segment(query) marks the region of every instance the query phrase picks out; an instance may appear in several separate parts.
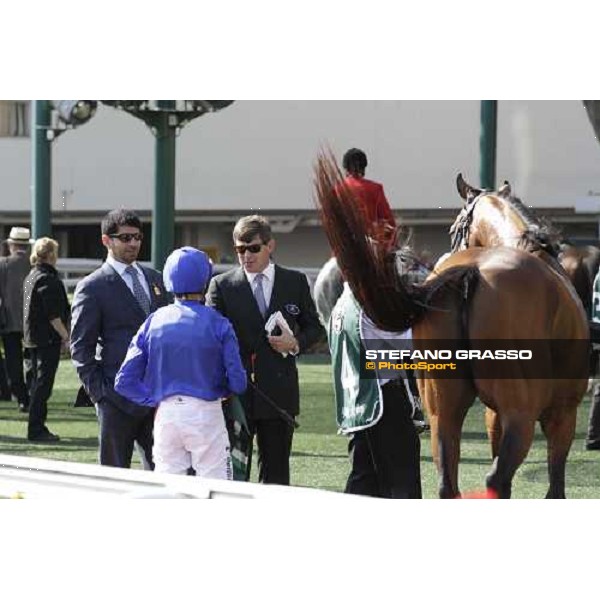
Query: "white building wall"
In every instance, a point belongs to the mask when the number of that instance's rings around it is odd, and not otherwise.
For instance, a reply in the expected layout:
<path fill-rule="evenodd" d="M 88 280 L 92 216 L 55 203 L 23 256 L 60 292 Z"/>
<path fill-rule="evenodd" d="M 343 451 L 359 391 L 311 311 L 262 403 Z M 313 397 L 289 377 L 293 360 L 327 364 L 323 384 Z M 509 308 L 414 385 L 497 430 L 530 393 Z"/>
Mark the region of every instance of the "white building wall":
<path fill-rule="evenodd" d="M 312 167 L 320 146 L 329 145 L 338 157 L 351 145 L 365 149 L 371 162 L 367 175 L 383 182 L 393 208 L 457 207 L 458 201 L 453 182 L 461 170 L 470 182 L 477 185 L 479 169 L 479 101 L 239 101 L 222 111 L 199 118 L 184 128 L 177 144 L 177 209 L 248 210 L 260 209 L 312 209 Z M 573 206 L 576 200 L 600 189 L 600 147 L 595 140 L 581 101 L 500 101 L 497 180 L 509 179 L 516 193 L 532 206 Z M 53 151 L 53 210 L 108 209 L 123 205 L 137 209 L 151 209 L 154 190 L 154 138 L 143 122 L 114 109 L 100 105 L 97 115 L 87 124 L 56 139 Z M 22 210 L 30 205 L 30 171 L 31 145 L 28 139 L 0 138 L 0 210 Z"/>

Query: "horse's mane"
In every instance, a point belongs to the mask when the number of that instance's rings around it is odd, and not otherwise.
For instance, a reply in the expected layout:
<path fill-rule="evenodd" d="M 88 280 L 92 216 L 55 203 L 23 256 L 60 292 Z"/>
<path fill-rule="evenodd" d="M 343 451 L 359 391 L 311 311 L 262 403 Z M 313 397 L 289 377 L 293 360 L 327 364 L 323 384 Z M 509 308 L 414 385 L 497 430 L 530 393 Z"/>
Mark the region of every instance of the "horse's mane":
<path fill-rule="evenodd" d="M 520 198 L 513 196 L 503 197 L 527 225 L 527 229 L 522 235 L 518 243 L 517 247 L 525 251 L 532 252 L 540 250 L 547 252 L 552 257 L 557 259 L 560 251 L 559 246 L 559 242 L 560 236 L 558 231 L 552 226 L 550 222 L 543 218 L 538 216 L 522 202 Z"/>
<path fill-rule="evenodd" d="M 378 327 L 392 331 L 403 331 L 411 327 L 430 309 L 429 303 L 439 290 L 446 289 L 446 284 L 458 283 L 473 268 L 461 268 L 449 269 L 428 282 L 418 285 L 412 285 L 399 277 L 396 266 L 396 250 L 388 246 L 384 232 L 371 231 L 357 200 L 349 188 L 344 184 L 342 175 L 331 152 L 320 154 L 317 160 L 315 181 L 316 199 L 319 206 L 323 226 L 344 277 L 362 308 Z"/>

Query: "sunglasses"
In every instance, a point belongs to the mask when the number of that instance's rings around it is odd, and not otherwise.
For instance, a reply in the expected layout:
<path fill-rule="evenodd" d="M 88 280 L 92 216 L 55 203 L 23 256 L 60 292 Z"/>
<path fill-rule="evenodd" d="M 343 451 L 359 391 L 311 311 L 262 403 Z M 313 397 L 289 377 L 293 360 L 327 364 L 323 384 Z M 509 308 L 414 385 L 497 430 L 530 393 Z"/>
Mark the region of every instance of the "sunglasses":
<path fill-rule="evenodd" d="M 125 233 L 109 235 L 109 237 L 113 239 L 117 239 L 123 243 L 128 243 L 132 241 L 132 240 L 141 241 L 143 240 L 143 235 L 140 231 L 140 233 Z"/>
<path fill-rule="evenodd" d="M 257 244 L 243 245 L 235 245 L 234 248 L 237 254 L 242 255 L 247 251 L 253 254 L 259 253 L 264 245 L 267 245 L 263 243 L 255 243 Z"/>

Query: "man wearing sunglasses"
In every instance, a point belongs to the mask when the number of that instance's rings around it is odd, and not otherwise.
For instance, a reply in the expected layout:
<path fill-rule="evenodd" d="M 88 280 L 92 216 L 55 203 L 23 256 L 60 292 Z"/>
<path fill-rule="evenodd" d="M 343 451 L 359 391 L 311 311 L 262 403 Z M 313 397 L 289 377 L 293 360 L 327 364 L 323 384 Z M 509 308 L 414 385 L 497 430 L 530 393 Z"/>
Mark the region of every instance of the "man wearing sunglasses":
<path fill-rule="evenodd" d="M 259 482 L 286 485 L 290 484 L 289 461 L 292 445 L 293 427 L 290 418 L 299 414 L 299 387 L 295 356 L 305 351 L 326 335 L 319 321 L 306 277 L 302 273 L 275 265 L 272 260 L 275 244 L 268 220 L 260 215 L 242 217 L 234 227 L 233 240 L 240 267 L 212 278 L 207 294 L 207 305 L 215 307 L 232 322 L 240 347 L 241 358 L 248 375 L 249 387 L 241 398 L 252 439 L 256 435 L 258 450 Z M 271 315 L 280 311 L 291 332 L 282 327 L 268 335 L 265 330 L 265 324 Z M 246 478 L 250 475 L 250 460 L 248 460 Z M 234 436 L 229 422 L 230 435 Z"/>
<path fill-rule="evenodd" d="M 141 406 L 129 401 L 114 390 L 115 377 L 126 355 L 130 341 L 148 315 L 169 302 L 160 272 L 141 266 L 137 261 L 143 238 L 141 221 L 134 212 L 126 209 L 117 209 L 108 213 L 101 223 L 102 243 L 107 250 L 107 258 L 102 266 L 79 282 L 74 294 L 72 310 L 71 356 L 85 390 L 95 406 L 99 423 L 99 460 L 102 465 L 130 468 L 134 444 L 137 445 L 145 469 L 152 469 L 152 435 L 154 410 L 147 406 Z"/>

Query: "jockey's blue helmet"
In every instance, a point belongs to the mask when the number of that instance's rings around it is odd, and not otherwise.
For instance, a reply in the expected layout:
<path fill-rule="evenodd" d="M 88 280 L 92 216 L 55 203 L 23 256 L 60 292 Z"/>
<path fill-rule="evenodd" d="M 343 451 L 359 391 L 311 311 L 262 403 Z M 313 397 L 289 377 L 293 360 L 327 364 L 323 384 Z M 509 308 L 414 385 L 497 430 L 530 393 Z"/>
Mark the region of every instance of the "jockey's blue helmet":
<path fill-rule="evenodd" d="M 195 248 L 186 246 L 175 250 L 170 254 L 165 263 L 163 271 L 163 280 L 167 291 L 176 294 L 180 294 L 203 293 L 207 286 L 212 275 L 212 264 L 207 254 Z"/>

